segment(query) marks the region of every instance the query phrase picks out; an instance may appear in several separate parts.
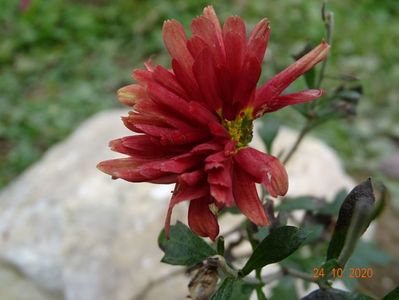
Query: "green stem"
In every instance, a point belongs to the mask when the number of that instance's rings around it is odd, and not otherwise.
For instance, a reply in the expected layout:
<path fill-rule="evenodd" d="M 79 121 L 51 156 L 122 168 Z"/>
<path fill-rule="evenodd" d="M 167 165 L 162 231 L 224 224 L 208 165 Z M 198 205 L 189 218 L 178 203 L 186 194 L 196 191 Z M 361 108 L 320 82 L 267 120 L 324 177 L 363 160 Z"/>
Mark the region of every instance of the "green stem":
<path fill-rule="evenodd" d="M 222 256 L 224 255 L 225 249 L 225 241 L 223 236 L 219 236 L 216 243 L 217 249 L 217 253 Z"/>
<path fill-rule="evenodd" d="M 258 300 L 267 300 L 267 298 L 263 291 L 261 286 L 257 286 L 256 288 L 256 292 Z"/>
<path fill-rule="evenodd" d="M 326 30 L 326 38 L 327 42 L 330 46 L 331 48 L 332 42 L 333 33 L 334 25 L 334 16 L 332 12 L 325 12 L 325 9 L 326 3 L 323 4 L 322 14 L 323 20 L 325 24 Z M 318 89 L 320 88 L 323 80 L 328 59 L 328 56 L 322 63 L 318 78 L 317 80 L 316 87 Z"/>
<path fill-rule="evenodd" d="M 267 298 L 262 289 L 264 283 L 262 280 L 261 268 L 259 268 L 255 270 L 255 276 L 259 284 L 256 287 L 256 292 L 258 300 L 267 300 Z M 249 242 L 251 243 L 252 249 L 254 249 L 258 246 L 259 242 L 254 238 L 253 233 L 253 224 L 249 222 L 247 222 L 246 226 L 246 230 Z"/>
<path fill-rule="evenodd" d="M 313 282 L 317 282 L 317 278 L 316 280 L 311 274 L 293 269 L 289 268 L 282 268 L 283 274 L 288 275 L 305 280 L 306 281 Z"/>
<path fill-rule="evenodd" d="M 225 259 L 223 256 L 219 255 L 216 255 L 209 258 L 207 259 L 212 259 L 216 260 L 219 268 L 225 275 L 229 277 L 238 278 L 238 272 L 232 268 L 227 264 Z"/>

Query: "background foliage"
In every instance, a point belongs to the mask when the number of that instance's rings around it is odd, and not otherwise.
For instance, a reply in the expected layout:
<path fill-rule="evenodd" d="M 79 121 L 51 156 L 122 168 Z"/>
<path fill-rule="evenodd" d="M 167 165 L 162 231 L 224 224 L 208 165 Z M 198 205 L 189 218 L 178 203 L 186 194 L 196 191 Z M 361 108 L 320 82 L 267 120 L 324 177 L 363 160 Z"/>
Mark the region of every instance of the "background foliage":
<path fill-rule="evenodd" d="M 48 1 L 32 0 L 29 7 L 24 11 L 20 9 L 18 1 L 1 0 L 0 8 L 0 188 L 40 157 L 50 145 L 62 139 L 90 115 L 105 108 L 118 105 L 115 99 L 115 89 L 130 82 L 129 72 L 134 67 L 140 67 L 144 59 L 150 56 L 157 62 L 166 64 L 166 52 L 162 44 L 161 29 L 164 19 L 177 18 L 187 26 L 193 17 L 200 14 L 202 8 L 213 1 L 180 0 L 164 1 L 113 0 L 68 1 L 56 0 Z M 378 172 L 378 163 L 383 156 L 397 150 L 399 138 L 399 126 L 395 120 L 399 120 L 398 92 L 399 70 L 399 53 L 394 45 L 399 43 L 399 3 L 395 1 L 364 0 L 360 1 L 330 1 L 329 10 L 334 11 L 336 21 L 334 43 L 326 75 L 337 76 L 343 73 L 358 76 L 364 87 L 364 96 L 359 106 L 358 117 L 350 124 L 338 121 L 329 122 L 315 132 L 338 151 L 350 173 L 358 175 Z M 291 55 L 299 52 L 306 43 L 318 43 L 324 35 L 320 14 L 321 0 L 303 1 L 292 0 L 276 1 L 254 1 L 237 0 L 233 1 L 215 1 L 214 6 L 223 19 L 230 14 L 241 14 L 252 27 L 262 16 L 271 20 L 272 33 L 266 61 L 268 65 L 263 76 L 268 77 L 291 62 Z M 288 108 L 280 113 L 291 126 L 303 121 Z"/>

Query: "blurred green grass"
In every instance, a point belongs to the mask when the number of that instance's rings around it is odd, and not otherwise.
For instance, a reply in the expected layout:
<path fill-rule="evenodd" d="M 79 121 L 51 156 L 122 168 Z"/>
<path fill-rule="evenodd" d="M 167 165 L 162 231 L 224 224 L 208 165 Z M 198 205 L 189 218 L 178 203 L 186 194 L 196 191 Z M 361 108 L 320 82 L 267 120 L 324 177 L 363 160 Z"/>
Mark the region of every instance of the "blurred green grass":
<path fill-rule="evenodd" d="M 167 53 L 163 46 L 161 31 L 163 20 L 171 18 L 179 19 L 188 29 L 191 19 L 201 13 L 203 7 L 213 2 L 190 0 L 159 1 L 117 0 L 66 1 L 58 0 L 46 1 L 32 0 L 31 5 L 25 12 L 18 9 L 18 0 L 1 0 L 0 8 L 0 189 L 34 161 L 38 160 L 48 147 L 64 138 L 85 119 L 92 114 L 106 108 L 118 106 L 114 92 L 120 87 L 130 82 L 130 73 L 133 68 L 141 66 L 143 61 L 151 55 L 156 63 L 168 64 Z M 331 1 L 327 8 L 334 12 L 336 22 L 333 46 L 327 72 L 331 76 L 345 74 L 358 76 L 365 89 L 365 94 L 359 106 L 357 118 L 346 122 L 341 120 L 327 123 L 314 132 L 337 150 L 349 172 L 358 176 L 375 172 L 379 159 L 397 149 L 395 143 L 399 138 L 399 91 L 398 87 L 399 77 L 399 1 L 364 0 L 360 1 Z M 322 1 L 272 0 L 237 1 L 214 1 L 214 6 L 223 20 L 230 14 L 242 14 L 250 28 L 261 18 L 266 17 L 271 21 L 272 33 L 263 77 L 270 77 L 275 69 L 270 67 L 270 52 L 278 70 L 292 62 L 292 54 L 296 53 L 308 42 L 316 44 L 324 37 L 324 30 L 320 15 Z M 298 126 L 302 121 L 291 108 L 280 113 L 289 125 Z M 326 86 L 337 84 L 332 80 L 326 80 Z"/>

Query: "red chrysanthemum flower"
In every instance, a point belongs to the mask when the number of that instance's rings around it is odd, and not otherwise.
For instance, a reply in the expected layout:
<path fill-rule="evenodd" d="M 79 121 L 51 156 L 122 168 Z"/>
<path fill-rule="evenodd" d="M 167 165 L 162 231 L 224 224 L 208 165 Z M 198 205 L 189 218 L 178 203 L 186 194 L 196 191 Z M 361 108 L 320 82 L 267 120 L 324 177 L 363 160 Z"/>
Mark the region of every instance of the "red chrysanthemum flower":
<path fill-rule="evenodd" d="M 182 201 L 189 201 L 188 222 L 191 229 L 199 235 L 215 239 L 219 232 L 216 214 L 222 207 L 235 205 L 254 223 L 261 226 L 267 225 L 269 221 L 257 193 L 256 183 L 261 183 L 272 196 L 285 195 L 288 188 L 288 179 L 285 169 L 278 159 L 247 146 L 252 138 L 253 120 L 283 107 L 316 99 L 322 95 L 322 90 L 308 90 L 286 95 L 280 95 L 292 82 L 326 57 L 329 46 L 324 42 L 260 87 L 256 89 L 270 31 L 268 21 L 264 19 L 257 24 L 247 40 L 245 24 L 242 19 L 236 16 L 229 17 L 222 28 L 213 7 L 209 6 L 204 9 L 203 15 L 194 19 L 191 24 L 192 38 L 187 37 L 181 24 L 175 20 L 165 21 L 163 29 L 163 38 L 172 59 L 172 70 L 159 66 L 154 66 L 148 61 L 146 70 L 138 69 L 133 71 L 133 78 L 139 83 L 123 87 L 118 92 L 119 100 L 133 109 L 123 121 L 127 128 L 139 134 L 110 141 L 111 150 L 126 154 L 130 157 L 101 162 L 97 167 L 114 178 L 120 178 L 133 182 L 146 182 L 167 184 L 176 183 L 167 214 L 165 228 L 168 233 L 173 206 Z"/>

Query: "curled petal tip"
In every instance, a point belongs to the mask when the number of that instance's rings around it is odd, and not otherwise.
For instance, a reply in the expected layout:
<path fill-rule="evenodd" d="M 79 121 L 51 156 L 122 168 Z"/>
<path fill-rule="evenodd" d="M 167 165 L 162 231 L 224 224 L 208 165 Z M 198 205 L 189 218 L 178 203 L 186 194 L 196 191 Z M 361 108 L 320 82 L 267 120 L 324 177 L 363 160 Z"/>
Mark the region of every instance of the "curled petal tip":
<path fill-rule="evenodd" d="M 101 167 L 101 163 L 103 162 L 101 162 L 97 164 L 96 167 L 98 170 L 102 171 Z"/>
<path fill-rule="evenodd" d="M 288 175 L 285 168 L 278 160 L 274 160 L 270 165 L 271 171 L 269 176 L 268 174 L 267 178 L 265 178 L 263 183 L 267 187 L 270 193 L 273 197 L 282 196 L 283 196 L 287 193 L 288 189 Z"/>
<path fill-rule="evenodd" d="M 321 59 L 319 60 L 323 60 L 327 57 L 329 50 L 330 46 L 325 40 L 321 40 L 323 41 L 313 50 L 317 50 L 315 49 L 319 48 L 320 52 L 318 56 Z"/>
<path fill-rule="evenodd" d="M 215 12 L 215 11 L 212 5 L 210 5 L 206 6 L 203 10 L 204 14 L 210 13 L 214 14 Z"/>
<path fill-rule="evenodd" d="M 118 99 L 121 103 L 131 107 L 135 105 L 136 104 L 138 100 L 145 98 L 146 94 L 145 89 L 141 86 L 137 84 L 132 84 L 118 89 L 117 94 Z"/>

